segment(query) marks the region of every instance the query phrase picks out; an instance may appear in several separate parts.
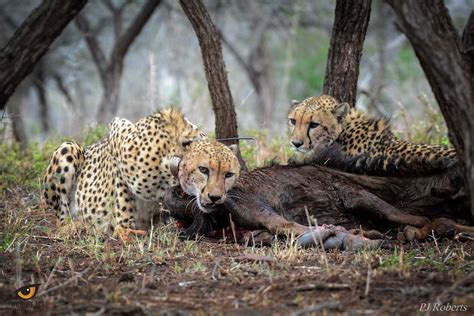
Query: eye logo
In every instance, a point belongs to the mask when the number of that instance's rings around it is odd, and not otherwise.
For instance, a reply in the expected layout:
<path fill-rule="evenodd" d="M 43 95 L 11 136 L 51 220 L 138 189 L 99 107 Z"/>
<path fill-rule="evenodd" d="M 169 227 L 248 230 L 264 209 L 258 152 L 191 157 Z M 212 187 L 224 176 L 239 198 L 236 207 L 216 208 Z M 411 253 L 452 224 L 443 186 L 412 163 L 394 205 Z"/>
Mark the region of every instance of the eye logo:
<path fill-rule="evenodd" d="M 33 284 L 25 286 L 24 286 L 16 290 L 15 292 L 18 297 L 24 300 L 29 300 L 33 298 L 37 293 L 38 287 L 39 289 L 40 284 Z"/>

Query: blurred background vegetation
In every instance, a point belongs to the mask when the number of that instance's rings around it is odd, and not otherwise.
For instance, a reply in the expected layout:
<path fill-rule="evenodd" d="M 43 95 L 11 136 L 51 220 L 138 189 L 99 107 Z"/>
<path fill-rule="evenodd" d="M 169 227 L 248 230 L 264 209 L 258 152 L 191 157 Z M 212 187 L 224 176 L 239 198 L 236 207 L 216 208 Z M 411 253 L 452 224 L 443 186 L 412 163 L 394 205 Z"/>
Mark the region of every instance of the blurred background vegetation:
<path fill-rule="evenodd" d="M 244 142 L 242 151 L 251 168 L 263 165 L 275 159 L 285 161 L 290 153 L 286 139 L 286 117 L 291 99 L 300 99 L 321 94 L 334 15 L 335 1 L 281 0 L 238 1 L 222 0 L 207 0 L 205 4 L 222 36 L 225 60 L 237 113 L 240 136 L 256 137 L 258 145 L 252 141 Z M 15 179 L 34 187 L 39 186 L 39 177 L 46 166 L 51 152 L 64 139 L 74 139 L 88 145 L 105 135 L 107 128 L 97 124 L 97 112 L 103 92 L 99 73 L 91 54 L 76 23 L 70 23 L 43 58 L 31 76 L 18 87 L 0 121 L 0 191 Z M 214 131 L 214 119 L 198 43 L 192 28 L 177 2 L 167 0 L 162 2 L 133 43 L 125 58 L 123 73 L 120 83 L 119 105 L 117 115 L 134 121 L 169 105 L 179 106 L 189 118 L 208 133 Z M 417 59 L 405 36 L 398 30 L 392 9 L 382 1 L 374 1 L 360 69 L 357 107 L 372 114 L 390 117 L 395 131 L 401 137 L 417 142 L 448 143 L 445 124 Z M 108 0 L 90 0 L 81 14 L 88 18 L 93 33 L 106 55 L 112 50 L 116 35 L 116 27 L 126 28 L 146 1 Z M 0 0 L 0 45 L 4 45 L 18 27 L 40 0 Z M 462 29 L 474 4 L 474 0 L 448 0 L 446 4 L 457 28 Z M 123 8 L 118 13 L 110 8 Z"/>

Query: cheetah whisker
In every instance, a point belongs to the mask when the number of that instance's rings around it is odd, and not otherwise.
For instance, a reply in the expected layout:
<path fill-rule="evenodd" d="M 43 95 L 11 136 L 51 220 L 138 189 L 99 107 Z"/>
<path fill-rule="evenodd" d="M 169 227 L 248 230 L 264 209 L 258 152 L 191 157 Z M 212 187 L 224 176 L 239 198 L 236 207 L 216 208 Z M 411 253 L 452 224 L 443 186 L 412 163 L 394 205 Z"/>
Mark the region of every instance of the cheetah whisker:
<path fill-rule="evenodd" d="M 191 200 L 189 200 L 185 207 L 186 210 L 190 204 L 194 202 L 196 202 L 197 198 L 195 195 Z M 191 210 L 194 211 L 194 209 Z M 191 206 L 193 206 L 192 204 Z"/>
<path fill-rule="evenodd" d="M 228 192 L 227 197 L 228 198 L 239 200 L 243 200 L 245 199 L 237 194 L 229 194 Z"/>

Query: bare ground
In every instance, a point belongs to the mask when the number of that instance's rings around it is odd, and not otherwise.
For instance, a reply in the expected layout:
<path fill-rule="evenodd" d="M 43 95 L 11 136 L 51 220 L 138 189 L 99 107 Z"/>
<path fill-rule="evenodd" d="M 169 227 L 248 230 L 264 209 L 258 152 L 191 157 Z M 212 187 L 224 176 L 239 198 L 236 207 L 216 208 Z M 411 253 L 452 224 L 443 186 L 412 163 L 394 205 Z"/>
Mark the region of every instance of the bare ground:
<path fill-rule="evenodd" d="M 4 192 L 0 202 L 0 314 L 24 314 L 28 312 L 51 314 L 73 313 L 120 314 L 263 314 L 288 315 L 318 314 L 323 312 L 358 314 L 414 314 L 419 312 L 422 303 L 440 303 L 444 306 L 466 306 L 466 311 L 457 314 L 474 314 L 474 275 L 473 242 L 434 239 L 422 244 L 401 245 L 392 250 L 363 251 L 355 253 L 339 252 L 323 252 L 317 249 L 297 249 L 288 241 L 282 241 L 271 247 L 254 248 L 234 244 L 229 241 L 204 239 L 188 241 L 179 240 L 175 223 L 153 228 L 146 237 L 135 239 L 127 245 L 111 238 L 101 238 L 93 235 L 59 233 L 55 226 L 55 218 L 52 212 L 39 206 L 38 193 L 18 187 Z M 30 301 L 22 301 L 15 296 L 15 289 L 22 285 L 40 283 L 38 294 Z"/>

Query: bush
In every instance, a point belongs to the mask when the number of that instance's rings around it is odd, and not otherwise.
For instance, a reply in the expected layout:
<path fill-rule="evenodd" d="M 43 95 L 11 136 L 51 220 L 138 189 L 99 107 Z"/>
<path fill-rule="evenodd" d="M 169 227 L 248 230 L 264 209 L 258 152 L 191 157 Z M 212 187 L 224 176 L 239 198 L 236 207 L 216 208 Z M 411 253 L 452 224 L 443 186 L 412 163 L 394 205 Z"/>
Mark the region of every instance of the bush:
<path fill-rule="evenodd" d="M 11 145 L 4 144 L 0 144 L 0 196 L 6 188 L 13 188 L 16 186 L 22 186 L 31 189 L 40 189 L 43 175 L 49 163 L 52 153 L 61 143 L 71 139 L 63 138 L 51 139 L 47 141 L 41 146 L 37 143 L 30 143 L 25 150 L 21 150 L 19 144 L 15 143 Z M 98 125 L 90 129 L 84 131 L 81 143 L 86 146 L 96 142 L 104 137 L 108 131 L 104 125 Z"/>
<path fill-rule="evenodd" d="M 274 163 L 286 163 L 289 157 L 295 154 L 288 145 L 287 137 L 276 137 L 272 138 L 268 137 L 267 132 L 256 130 L 248 130 L 241 135 L 254 138 L 254 141 L 241 141 L 240 146 L 242 157 L 245 161 L 250 171 L 256 168 L 270 165 Z"/>

